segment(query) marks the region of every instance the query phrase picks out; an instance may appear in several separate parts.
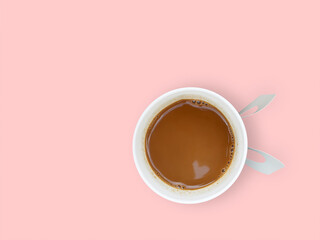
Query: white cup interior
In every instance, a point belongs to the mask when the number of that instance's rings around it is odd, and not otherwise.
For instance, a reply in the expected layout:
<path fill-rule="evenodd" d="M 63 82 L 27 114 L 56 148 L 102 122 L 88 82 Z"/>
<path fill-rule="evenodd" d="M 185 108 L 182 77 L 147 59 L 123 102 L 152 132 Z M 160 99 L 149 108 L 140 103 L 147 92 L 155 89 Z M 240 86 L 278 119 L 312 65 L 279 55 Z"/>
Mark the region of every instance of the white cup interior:
<path fill-rule="evenodd" d="M 141 116 L 138 122 L 134 133 L 133 144 L 133 153 L 136 166 L 140 175 L 146 184 L 155 192 L 162 197 L 175 202 L 188 204 L 204 202 L 214 198 L 218 196 L 224 192 L 233 184 L 240 174 L 245 163 L 247 152 L 247 134 L 242 119 L 236 109 L 223 97 L 211 91 L 200 88 L 193 88 L 181 88 L 166 93 L 155 100 L 148 106 Z M 233 159 L 230 166 L 224 175 L 217 181 L 212 184 L 200 189 L 192 190 L 184 190 L 175 188 L 162 181 L 153 171 L 148 162 L 145 149 L 145 136 L 149 125 L 158 113 L 167 106 L 181 99 L 197 99 L 205 101 L 219 109 L 228 120 L 233 130 L 235 141 L 235 150 Z"/>

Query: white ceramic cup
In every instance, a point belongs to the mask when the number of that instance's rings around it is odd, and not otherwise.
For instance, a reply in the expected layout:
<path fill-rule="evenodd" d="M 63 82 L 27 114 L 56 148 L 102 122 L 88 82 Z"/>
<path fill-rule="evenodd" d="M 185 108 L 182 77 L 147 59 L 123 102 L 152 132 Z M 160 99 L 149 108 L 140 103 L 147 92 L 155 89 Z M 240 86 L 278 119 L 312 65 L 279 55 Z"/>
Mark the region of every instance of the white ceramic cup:
<path fill-rule="evenodd" d="M 157 194 L 166 199 L 179 203 L 191 204 L 204 202 L 212 199 L 220 195 L 228 189 L 229 189 L 239 176 L 244 166 L 246 159 L 248 146 L 246 130 L 242 119 L 237 110 L 226 99 L 214 92 L 201 88 L 187 87 L 173 90 L 164 94 L 152 102 L 146 109 L 141 116 L 138 122 L 134 133 L 133 142 L 133 153 L 136 166 L 140 175 L 146 184 Z M 205 187 L 194 190 L 184 190 L 175 188 L 162 181 L 153 171 L 148 162 L 145 149 L 145 138 L 148 127 L 156 115 L 164 108 L 181 99 L 197 99 L 205 101 L 219 109 L 228 120 L 233 130 L 235 139 L 235 150 L 233 159 L 230 166 L 224 175 L 217 181 Z"/>

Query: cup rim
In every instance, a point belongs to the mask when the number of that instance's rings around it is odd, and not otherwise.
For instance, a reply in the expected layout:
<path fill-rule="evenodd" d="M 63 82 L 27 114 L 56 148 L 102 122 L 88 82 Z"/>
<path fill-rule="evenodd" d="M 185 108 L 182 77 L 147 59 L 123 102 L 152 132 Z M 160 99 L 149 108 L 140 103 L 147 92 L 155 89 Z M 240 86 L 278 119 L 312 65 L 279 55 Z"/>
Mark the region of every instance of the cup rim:
<path fill-rule="evenodd" d="M 160 196 L 164 198 L 173 202 L 187 204 L 193 204 L 205 202 L 210 200 L 219 196 L 231 187 L 238 178 L 242 171 L 246 160 L 248 144 L 247 134 L 245 126 L 241 117 L 239 113 L 229 101 L 220 95 L 210 90 L 202 88 L 194 87 L 185 87 L 183 88 L 178 88 L 167 92 L 158 97 L 149 104 L 140 117 L 136 125 L 133 137 L 133 145 L 132 143 L 133 150 L 134 162 L 139 174 L 147 186 L 153 191 Z M 238 166 L 237 171 L 233 174 L 232 178 L 224 188 L 220 191 L 211 195 L 196 201 L 192 201 L 184 199 L 176 199 L 162 193 L 152 184 L 149 181 L 142 170 L 138 161 L 138 157 L 136 152 L 137 148 L 137 133 L 141 126 L 143 120 L 148 112 L 162 100 L 172 94 L 174 94 L 186 91 L 191 91 L 206 92 L 206 93 L 222 100 L 235 115 L 236 118 L 242 129 L 243 139 L 243 143 L 244 145 L 242 151 L 244 150 L 240 165 Z"/>

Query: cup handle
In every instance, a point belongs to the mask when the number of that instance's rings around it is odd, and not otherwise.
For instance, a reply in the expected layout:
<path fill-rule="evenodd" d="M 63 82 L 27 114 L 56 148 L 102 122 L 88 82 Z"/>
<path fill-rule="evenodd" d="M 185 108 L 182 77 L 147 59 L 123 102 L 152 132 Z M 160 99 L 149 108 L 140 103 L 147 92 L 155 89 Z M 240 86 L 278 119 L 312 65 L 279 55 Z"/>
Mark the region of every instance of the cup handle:
<path fill-rule="evenodd" d="M 270 174 L 284 167 L 284 164 L 280 161 L 274 157 L 264 152 L 249 147 L 248 149 L 256 152 L 263 156 L 265 160 L 264 162 L 256 162 L 249 159 L 246 160 L 246 165 L 247 165 L 260 172 L 266 174 Z M 242 118 L 245 118 L 250 116 L 258 112 L 263 109 L 272 101 L 275 96 L 275 94 L 269 94 L 265 95 L 262 95 L 258 97 L 252 102 L 244 108 L 239 112 Z M 256 107 L 258 108 L 252 113 L 247 115 L 244 115 L 244 113 L 253 108 Z"/>
<path fill-rule="evenodd" d="M 280 161 L 274 157 L 262 151 L 254 149 L 249 147 L 248 149 L 256 152 L 263 156 L 265 160 L 264 162 L 256 162 L 251 160 L 247 158 L 246 161 L 246 165 L 247 165 L 260 172 L 266 174 L 270 174 L 284 167 L 284 164 Z"/>
<path fill-rule="evenodd" d="M 272 101 L 275 96 L 275 94 L 269 94 L 265 95 L 262 95 L 258 97 L 252 102 L 240 111 L 239 114 L 240 114 L 242 118 L 248 117 L 258 112 L 264 108 Z M 256 107 L 257 107 L 256 111 L 254 111 L 253 113 L 246 115 L 244 115 L 242 114 L 253 108 Z"/>

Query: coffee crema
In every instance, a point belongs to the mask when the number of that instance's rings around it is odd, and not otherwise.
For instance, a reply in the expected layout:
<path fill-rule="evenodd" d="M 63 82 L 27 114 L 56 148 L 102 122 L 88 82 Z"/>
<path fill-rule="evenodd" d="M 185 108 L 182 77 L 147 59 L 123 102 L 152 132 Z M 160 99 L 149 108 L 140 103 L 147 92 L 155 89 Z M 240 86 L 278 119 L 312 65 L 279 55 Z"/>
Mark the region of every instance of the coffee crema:
<path fill-rule="evenodd" d="M 147 158 L 152 169 L 164 182 L 176 188 L 189 190 L 202 188 L 217 181 L 228 169 L 232 161 L 235 148 L 235 144 L 234 135 L 231 127 L 225 116 L 216 108 L 208 103 L 197 99 L 182 99 L 168 106 L 157 115 L 150 124 L 145 137 L 145 145 Z"/>

